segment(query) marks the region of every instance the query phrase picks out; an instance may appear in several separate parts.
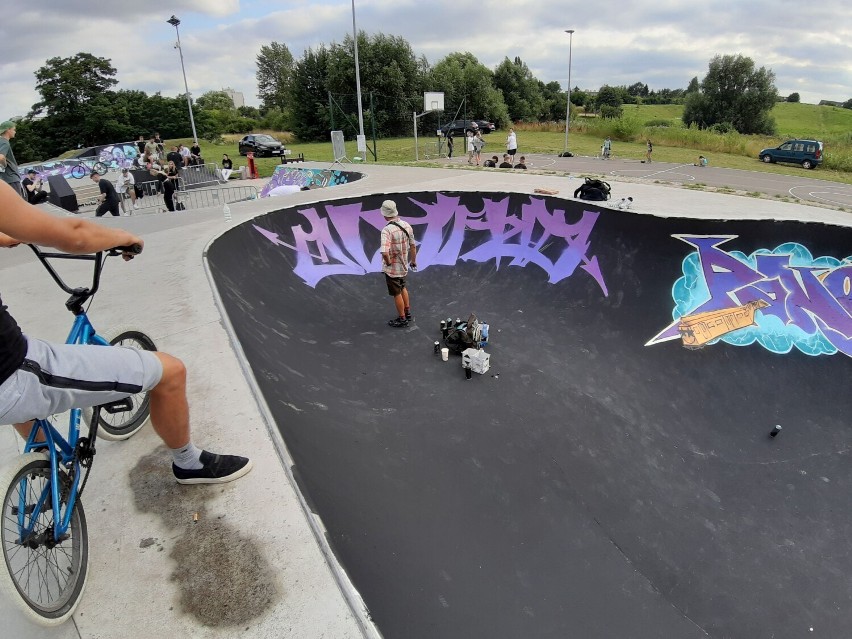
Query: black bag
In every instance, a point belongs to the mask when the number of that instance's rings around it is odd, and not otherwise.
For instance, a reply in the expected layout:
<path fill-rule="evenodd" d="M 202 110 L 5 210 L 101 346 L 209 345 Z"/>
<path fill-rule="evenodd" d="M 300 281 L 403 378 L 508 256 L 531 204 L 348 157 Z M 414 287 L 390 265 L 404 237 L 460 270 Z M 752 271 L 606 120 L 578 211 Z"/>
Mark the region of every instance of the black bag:
<path fill-rule="evenodd" d="M 444 340 L 446 345 L 449 350 L 457 354 L 462 354 L 465 349 L 478 347 L 477 341 L 481 338 L 480 324 L 475 314 L 471 314 L 466 322 L 462 322 L 455 326 L 449 328 L 447 336 Z"/>
<path fill-rule="evenodd" d="M 610 198 L 611 186 L 606 182 L 599 179 L 586 177 L 584 183 L 574 191 L 574 197 L 585 200 L 596 201 L 604 201 Z"/>
<path fill-rule="evenodd" d="M 133 187 L 137 198 L 141 198 L 144 197 L 144 192 L 142 186 L 138 184 L 134 184 L 134 186 Z"/>

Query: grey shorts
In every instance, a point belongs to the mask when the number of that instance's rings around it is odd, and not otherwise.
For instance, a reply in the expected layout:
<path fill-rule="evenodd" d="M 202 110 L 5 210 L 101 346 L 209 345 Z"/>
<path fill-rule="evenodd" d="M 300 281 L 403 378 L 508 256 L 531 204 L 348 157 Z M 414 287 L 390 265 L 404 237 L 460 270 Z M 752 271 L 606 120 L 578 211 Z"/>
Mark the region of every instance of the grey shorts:
<path fill-rule="evenodd" d="M 75 408 L 84 408 L 115 401 L 140 392 L 150 390 L 159 383 L 163 372 L 161 361 L 153 352 L 124 347 L 55 344 L 27 337 L 28 348 L 24 365 L 0 385 L 0 424 L 13 424 L 46 417 Z"/>

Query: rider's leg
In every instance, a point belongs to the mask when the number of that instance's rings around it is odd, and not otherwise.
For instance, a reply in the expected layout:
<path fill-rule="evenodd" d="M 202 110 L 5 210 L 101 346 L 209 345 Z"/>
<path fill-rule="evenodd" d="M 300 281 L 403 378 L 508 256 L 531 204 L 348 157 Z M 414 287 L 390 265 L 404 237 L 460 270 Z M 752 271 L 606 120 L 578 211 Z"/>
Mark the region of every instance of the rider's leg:
<path fill-rule="evenodd" d="M 186 395 L 186 369 L 182 361 L 165 353 L 155 352 L 163 367 L 163 372 L 161 380 L 150 392 L 151 423 L 155 431 L 169 448 L 174 449 L 186 446 L 190 441 L 189 412 L 188 403 Z"/>

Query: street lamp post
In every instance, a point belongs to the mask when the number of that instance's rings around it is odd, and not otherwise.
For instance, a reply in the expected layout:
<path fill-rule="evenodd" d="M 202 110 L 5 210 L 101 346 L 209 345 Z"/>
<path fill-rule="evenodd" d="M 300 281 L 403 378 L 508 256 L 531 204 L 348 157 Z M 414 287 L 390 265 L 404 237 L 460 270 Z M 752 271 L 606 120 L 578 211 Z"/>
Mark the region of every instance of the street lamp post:
<path fill-rule="evenodd" d="M 565 30 L 565 32 L 569 34 L 569 67 L 567 100 L 566 115 L 566 127 L 565 136 L 564 151 L 568 152 L 568 144 L 570 120 L 571 88 L 571 66 L 572 44 L 574 29 Z"/>
<path fill-rule="evenodd" d="M 366 155 L 366 140 L 364 130 L 364 126 L 360 77 L 358 49 L 358 38 L 355 17 L 355 5 L 354 0 L 351 1 L 353 28 L 354 50 L 355 67 L 356 77 L 356 86 L 358 109 L 359 127 L 358 150 Z"/>
<path fill-rule="evenodd" d="M 166 22 L 175 27 L 177 38 L 177 42 L 176 47 L 179 51 L 182 70 L 188 106 L 193 138 L 196 144 L 198 143 L 198 139 L 195 126 L 192 108 L 191 98 L 186 77 L 184 62 L 179 36 L 179 32 L 178 28 L 180 21 L 176 16 L 172 15 L 170 19 Z"/>

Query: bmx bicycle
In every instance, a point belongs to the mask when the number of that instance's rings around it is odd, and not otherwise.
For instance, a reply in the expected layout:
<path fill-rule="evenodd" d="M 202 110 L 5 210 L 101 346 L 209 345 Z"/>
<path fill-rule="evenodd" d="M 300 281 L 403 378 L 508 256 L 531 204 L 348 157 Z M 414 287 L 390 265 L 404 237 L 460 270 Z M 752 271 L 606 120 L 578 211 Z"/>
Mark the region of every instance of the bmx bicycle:
<path fill-rule="evenodd" d="M 81 179 L 90 175 L 93 170 L 100 175 L 103 175 L 107 173 L 109 167 L 105 163 L 95 160 L 96 161 L 80 159 L 72 167 L 70 171 L 71 176 L 76 179 Z"/>
<path fill-rule="evenodd" d="M 0 550 L 3 554 L 0 569 L 0 587 L 33 622 L 47 626 L 60 625 L 73 614 L 82 596 L 87 579 L 89 550 L 86 518 L 81 499 L 92 465 L 97 436 L 110 440 L 122 440 L 134 435 L 148 420 L 150 415 L 149 392 L 142 393 L 88 410 L 72 409 L 67 418 L 67 436 L 57 429 L 59 418 L 35 420 L 22 453 L 0 473 Z M 70 295 L 65 307 L 75 316 L 66 344 L 123 345 L 152 351 L 157 349 L 148 335 L 131 328 L 120 328 L 101 336 L 95 330 L 83 306 L 96 295 L 106 258 L 126 252 L 139 253 L 141 246 L 122 247 L 89 255 L 74 255 L 44 252 L 31 244 L 32 249 L 57 284 Z M 70 288 L 50 263 L 51 259 L 93 261 L 93 277 L 91 287 Z M 88 436 L 81 436 L 81 420 L 89 425 Z"/>

